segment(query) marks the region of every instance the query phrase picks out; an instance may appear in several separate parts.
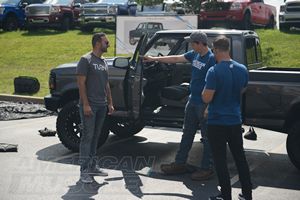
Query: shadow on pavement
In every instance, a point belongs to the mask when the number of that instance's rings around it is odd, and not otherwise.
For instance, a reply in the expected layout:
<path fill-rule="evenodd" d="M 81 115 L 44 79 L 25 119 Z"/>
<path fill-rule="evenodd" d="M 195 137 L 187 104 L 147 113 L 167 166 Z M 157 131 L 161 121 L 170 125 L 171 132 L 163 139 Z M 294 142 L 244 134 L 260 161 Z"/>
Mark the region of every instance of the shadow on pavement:
<path fill-rule="evenodd" d="M 90 198 L 93 196 L 98 194 L 98 190 L 103 186 L 109 183 L 105 182 L 101 184 L 95 182 L 91 184 L 84 184 L 79 181 L 76 184 L 76 185 L 69 186 L 69 189 L 67 193 L 63 196 L 62 195 L 62 199 L 67 200 L 84 200 L 93 199 L 95 198 Z"/>
<path fill-rule="evenodd" d="M 97 160 L 99 165 L 105 169 L 116 170 L 122 172 L 122 176 L 109 178 L 105 179 L 105 184 L 112 181 L 124 180 L 126 189 L 134 196 L 138 198 L 145 196 L 157 196 L 178 197 L 188 199 L 208 199 L 209 195 L 218 194 L 217 185 L 218 181 L 216 176 L 207 181 L 200 182 L 190 180 L 190 174 L 186 174 L 173 176 L 168 176 L 161 174 L 160 167 L 161 163 L 166 163 L 174 160 L 174 156 L 179 144 L 180 143 L 166 143 L 146 142 L 146 138 L 138 136 L 125 139 L 121 139 L 112 135 L 104 146 L 99 151 Z M 255 188 L 261 186 L 296 190 L 300 190 L 300 173 L 290 162 L 286 154 L 267 153 L 256 149 L 246 149 L 246 154 L 249 165 L 255 167 L 251 171 L 252 181 Z M 46 161 L 62 163 L 67 164 L 78 165 L 78 153 L 72 153 L 60 144 L 56 144 L 48 147 L 37 152 L 38 159 Z M 163 192 L 151 193 L 143 192 L 141 188 L 143 184 L 142 178 L 158 179 L 178 182 L 182 182 L 192 193 L 191 195 L 178 192 Z M 189 156 L 192 157 L 192 164 L 200 163 L 202 152 L 202 144 L 199 142 L 195 142 Z M 228 148 L 228 167 L 232 176 L 237 174 L 237 172 L 232 157 Z M 74 191 L 83 187 L 78 184 L 70 186 L 70 190 L 62 198 L 67 199 Z M 97 194 L 98 189 L 104 185 L 98 185 L 91 189 L 91 193 Z M 79 190 L 77 195 L 87 195 L 83 197 L 89 197 L 90 193 L 86 191 L 81 192 Z M 233 183 L 233 188 L 240 188 L 239 182 Z M 46 158 L 58 158 L 56 159 L 48 159 Z"/>

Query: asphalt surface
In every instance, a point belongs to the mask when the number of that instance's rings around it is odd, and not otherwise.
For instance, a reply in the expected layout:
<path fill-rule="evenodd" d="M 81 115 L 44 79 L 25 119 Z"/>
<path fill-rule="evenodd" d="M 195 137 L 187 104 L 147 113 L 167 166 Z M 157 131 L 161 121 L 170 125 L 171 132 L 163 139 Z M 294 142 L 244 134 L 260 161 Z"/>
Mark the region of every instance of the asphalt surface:
<path fill-rule="evenodd" d="M 190 180 L 190 174 L 171 176 L 161 175 L 160 164 L 173 161 L 181 136 L 181 130 L 177 129 L 152 128 L 148 127 L 135 136 L 127 139 L 120 139 L 113 135 L 109 136 L 107 143 L 97 152 L 101 159 L 100 164 L 109 173 L 109 177 L 95 177 L 96 182 L 92 184 L 83 184 L 79 182 L 79 175 L 78 154 L 71 152 L 62 145 L 57 137 L 41 137 L 37 131 L 44 128 L 55 129 L 56 116 L 39 118 L 5 121 L 0 121 L 0 143 L 18 144 L 18 152 L 6 153 L 0 153 L 0 199 L 8 200 L 31 199 L 50 199 L 103 199 L 107 200 L 122 199 L 157 199 L 161 200 L 168 199 L 208 199 L 209 195 L 218 193 L 216 176 L 207 181 L 200 182 Z M 257 128 L 258 140 L 254 141 L 245 140 L 246 155 L 250 166 L 253 185 L 253 194 L 255 200 L 276 200 L 299 199 L 300 193 L 300 172 L 290 162 L 286 153 L 285 146 L 286 135 Z M 201 158 L 202 146 L 199 133 L 197 135 L 188 160 L 190 165 L 199 166 Z M 240 188 L 238 176 L 231 156 L 228 152 L 228 164 L 231 176 L 233 199 L 237 199 Z"/>

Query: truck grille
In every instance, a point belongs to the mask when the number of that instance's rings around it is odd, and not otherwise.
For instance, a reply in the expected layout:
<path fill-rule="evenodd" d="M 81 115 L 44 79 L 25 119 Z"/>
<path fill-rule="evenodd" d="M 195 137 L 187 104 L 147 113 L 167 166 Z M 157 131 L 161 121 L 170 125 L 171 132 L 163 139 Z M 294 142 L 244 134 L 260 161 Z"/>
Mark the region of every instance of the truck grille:
<path fill-rule="evenodd" d="M 31 15 L 42 15 L 49 14 L 50 12 L 50 7 L 46 6 L 31 6 L 33 7 L 28 7 L 28 14 Z"/>
<path fill-rule="evenodd" d="M 205 11 L 226 11 L 230 9 L 232 3 L 228 2 L 230 3 L 226 2 L 221 2 L 211 1 L 213 2 L 204 3 L 206 4 L 202 5 L 202 7 L 204 10 Z"/>
<path fill-rule="evenodd" d="M 291 3 L 287 5 L 286 10 L 288 12 L 300 12 L 300 3 Z"/>
<path fill-rule="evenodd" d="M 108 11 L 106 6 L 102 6 L 104 7 L 85 7 L 84 10 L 84 14 L 92 15 L 103 14 L 108 14 Z"/>

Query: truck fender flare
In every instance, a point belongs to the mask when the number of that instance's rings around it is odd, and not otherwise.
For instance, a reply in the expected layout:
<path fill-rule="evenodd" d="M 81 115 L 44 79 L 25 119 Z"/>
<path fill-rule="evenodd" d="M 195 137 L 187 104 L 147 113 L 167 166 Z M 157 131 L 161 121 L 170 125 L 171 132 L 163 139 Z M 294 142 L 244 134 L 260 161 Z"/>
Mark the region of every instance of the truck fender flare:
<path fill-rule="evenodd" d="M 299 97 L 295 99 L 291 102 L 291 103 L 287 111 L 287 114 L 285 119 L 284 128 L 287 132 L 290 127 L 291 127 L 294 122 L 300 119 L 300 97 Z"/>
<path fill-rule="evenodd" d="M 249 6 L 245 8 L 243 14 L 244 16 L 248 11 L 252 17 L 252 11 L 250 7 Z"/>

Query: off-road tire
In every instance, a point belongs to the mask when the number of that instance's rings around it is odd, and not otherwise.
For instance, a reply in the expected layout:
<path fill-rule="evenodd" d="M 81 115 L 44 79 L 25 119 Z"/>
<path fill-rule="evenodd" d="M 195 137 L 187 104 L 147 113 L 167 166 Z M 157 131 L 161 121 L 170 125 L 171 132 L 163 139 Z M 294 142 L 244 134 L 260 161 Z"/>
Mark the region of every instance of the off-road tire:
<path fill-rule="evenodd" d="M 3 26 L 3 30 L 6 31 L 14 31 L 18 29 L 18 22 L 17 18 L 13 15 L 9 15 L 5 20 Z"/>
<path fill-rule="evenodd" d="M 286 32 L 290 30 L 290 26 L 286 24 L 279 24 L 279 30 L 283 32 Z"/>
<path fill-rule="evenodd" d="M 266 26 L 266 28 L 270 29 L 274 29 L 275 27 L 275 21 L 274 16 L 271 16 L 269 20 L 269 22 Z"/>
<path fill-rule="evenodd" d="M 300 170 L 300 120 L 297 120 L 299 121 L 294 122 L 290 129 L 289 128 L 286 144 L 287 152 L 289 157 L 291 161 L 294 165 L 296 167 Z"/>
<path fill-rule="evenodd" d="M 127 138 L 132 136 L 140 132 L 145 126 L 144 122 L 142 120 L 134 121 L 119 121 L 115 119 L 111 119 L 110 122 L 110 130 L 116 135 L 121 138 Z"/>
<path fill-rule="evenodd" d="M 64 17 L 62 20 L 60 29 L 62 30 L 60 31 L 68 31 L 70 29 L 71 25 L 71 18 L 69 17 Z"/>
<path fill-rule="evenodd" d="M 65 105 L 59 113 L 57 119 L 56 126 L 57 130 L 57 134 L 60 140 L 64 146 L 74 152 L 79 152 L 80 136 L 82 130 L 81 126 L 81 122 L 79 112 L 79 108 L 78 101 L 71 101 Z M 107 119 L 104 123 L 98 143 L 98 148 L 104 144 L 109 134 L 109 129 L 107 123 Z"/>
<path fill-rule="evenodd" d="M 130 38 L 129 41 L 129 42 L 131 45 L 135 45 L 136 44 L 136 40 L 135 42 L 134 38 Z"/>

